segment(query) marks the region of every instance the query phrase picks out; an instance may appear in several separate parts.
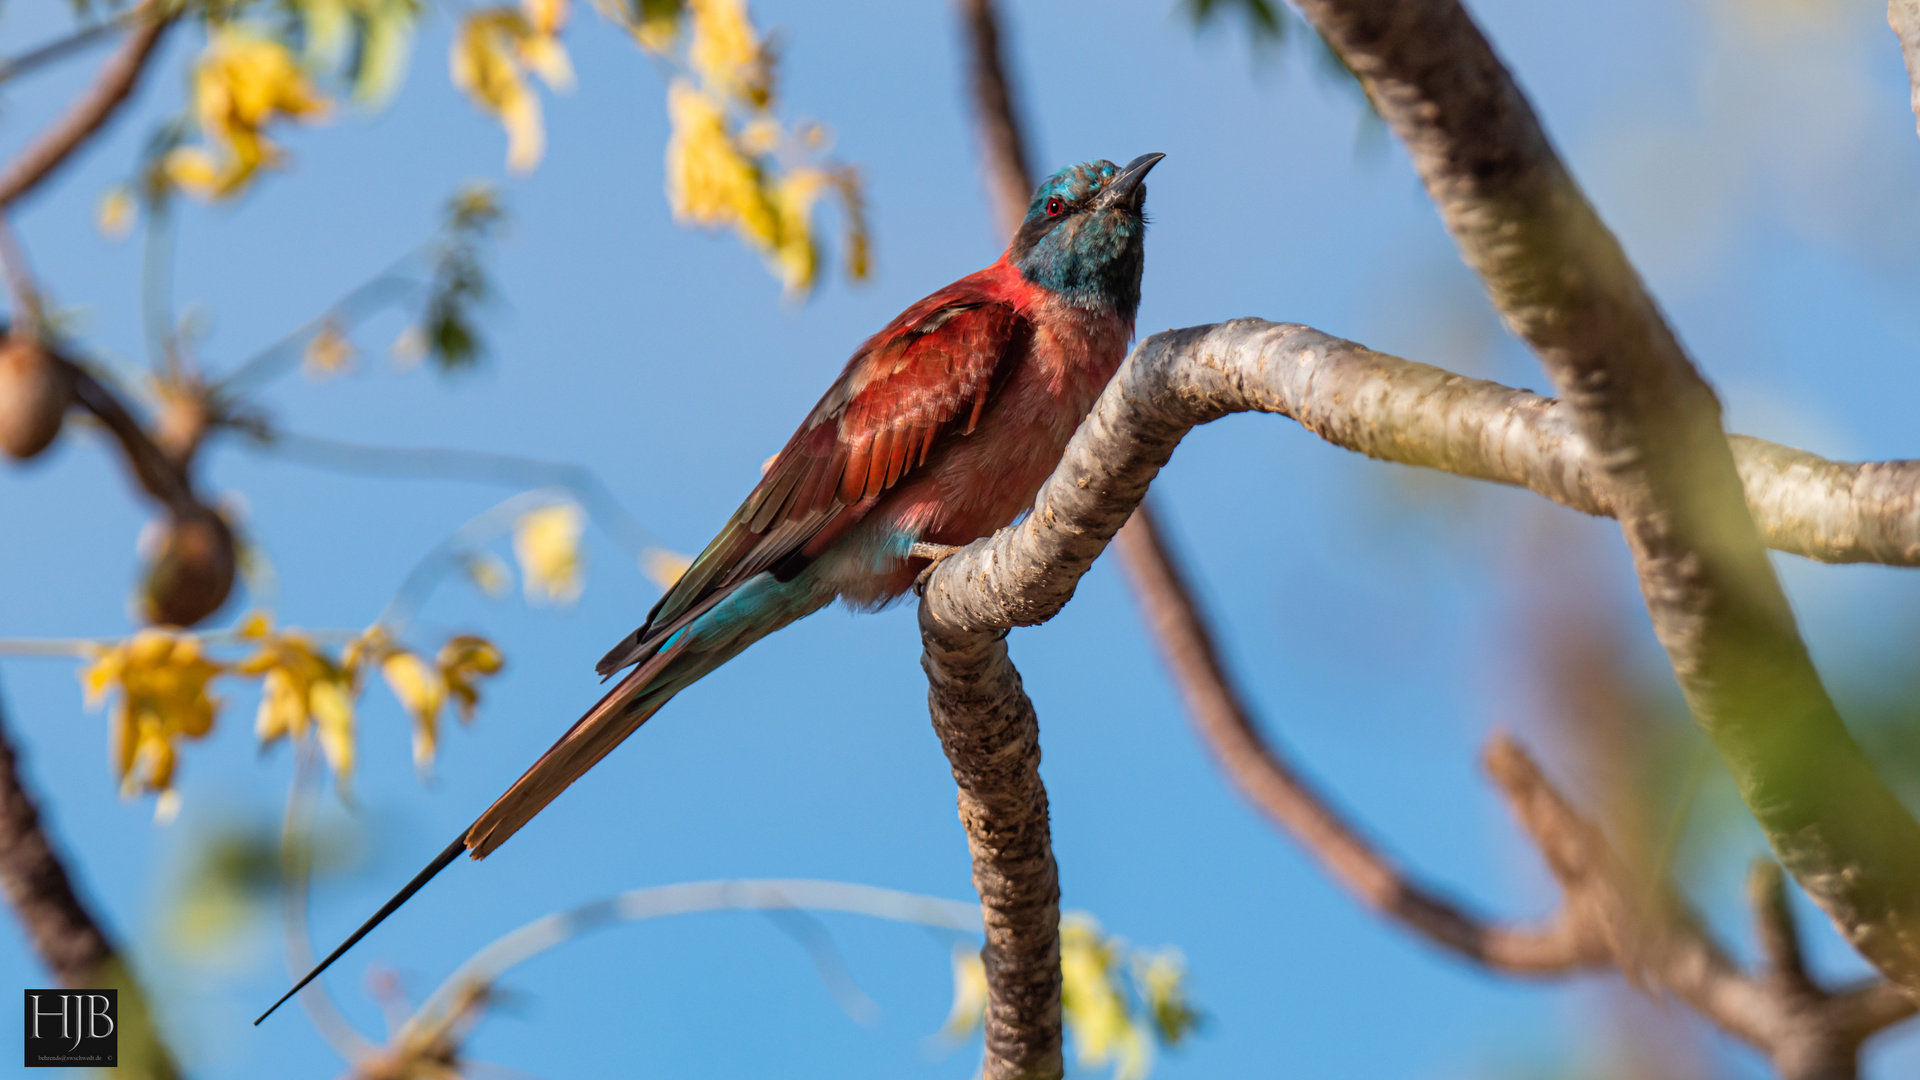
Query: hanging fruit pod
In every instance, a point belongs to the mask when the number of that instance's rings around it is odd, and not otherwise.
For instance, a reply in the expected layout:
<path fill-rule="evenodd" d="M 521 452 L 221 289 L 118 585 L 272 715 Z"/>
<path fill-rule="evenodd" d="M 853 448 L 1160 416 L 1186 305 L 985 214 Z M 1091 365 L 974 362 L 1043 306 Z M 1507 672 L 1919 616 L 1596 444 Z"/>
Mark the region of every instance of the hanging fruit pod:
<path fill-rule="evenodd" d="M 22 336 L 9 336 L 0 340 L 0 450 L 15 460 L 29 460 L 44 451 L 58 435 L 71 398 L 71 388 L 64 372 L 38 341 Z"/>

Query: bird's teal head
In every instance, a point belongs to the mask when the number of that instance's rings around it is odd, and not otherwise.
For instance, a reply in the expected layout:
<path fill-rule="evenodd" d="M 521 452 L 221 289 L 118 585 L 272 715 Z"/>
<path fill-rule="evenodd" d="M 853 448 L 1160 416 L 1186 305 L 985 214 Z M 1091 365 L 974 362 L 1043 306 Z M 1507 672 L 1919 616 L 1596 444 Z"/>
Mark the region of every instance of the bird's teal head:
<path fill-rule="evenodd" d="M 1104 159 L 1062 169 L 1040 186 L 1008 253 L 1026 280 L 1080 307 L 1114 309 L 1130 322 L 1138 307 L 1144 259 L 1145 195 L 1144 177 L 1164 155 L 1150 152 L 1120 167 Z"/>

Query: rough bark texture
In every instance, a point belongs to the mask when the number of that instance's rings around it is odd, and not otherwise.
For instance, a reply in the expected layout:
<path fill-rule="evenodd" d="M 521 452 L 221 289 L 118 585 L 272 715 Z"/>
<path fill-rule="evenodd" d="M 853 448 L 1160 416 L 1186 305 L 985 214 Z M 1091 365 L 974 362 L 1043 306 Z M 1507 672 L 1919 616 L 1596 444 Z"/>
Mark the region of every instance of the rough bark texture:
<path fill-rule="evenodd" d="M 31 190 L 68 159 L 75 150 L 93 136 L 132 93 L 173 16 L 149 18 L 134 28 L 118 52 L 103 66 L 93 85 L 71 103 L 66 112 L 28 145 L 0 172 L 0 207 L 6 207 Z M 149 11 L 158 11 L 158 5 L 148 4 Z"/>
<path fill-rule="evenodd" d="M 985 1080 L 1055 1080 L 1063 1075 L 1058 875 L 1051 848 L 1046 794 L 1039 776 L 1039 723 L 999 633 L 953 633 L 929 620 L 923 607 L 921 621 L 931 717 L 959 787 L 958 806 L 972 857 L 974 885 L 982 903 L 986 940 L 982 953 L 990 989 L 985 1019 Z"/>
<path fill-rule="evenodd" d="M 1130 515 L 1154 476 L 1192 426 L 1241 410 L 1290 415 L 1334 442 L 1381 456 L 1574 492 L 1590 489 L 1584 477 L 1597 470 L 1580 438 L 1538 439 L 1523 419 L 1551 414 L 1553 403 L 1526 394 L 1520 408 L 1478 409 L 1475 393 L 1512 405 L 1515 391 L 1451 377 L 1404 395 L 1390 374 L 1418 367 L 1301 326 L 1245 320 L 1154 335 L 1130 355 L 1076 434 L 1026 519 L 943 560 L 929 575 L 919 612 L 937 720 L 960 777 L 961 762 L 1000 757 L 1001 779 L 986 787 L 971 767 L 962 785 L 999 791 L 1003 806 L 1029 807 L 1021 821 L 1043 821 L 1043 812 L 1013 779 L 1015 761 L 1038 762 L 1037 748 L 1001 735 L 1006 750 L 967 749 L 955 735 L 1002 730 L 1025 705 L 999 639 L 1006 629 L 1046 621 L 1070 599 L 1077 581 Z M 1410 881 L 1334 813 L 1262 741 L 1190 608 L 1181 607 L 1186 592 L 1133 568 L 1140 590 L 1202 731 L 1248 796 L 1300 838 L 1352 893 L 1446 949 L 1504 971 L 1548 974 L 1598 963 L 1612 964 L 1649 992 L 1673 994 L 1729 1032 L 1761 1049 L 1793 1080 L 1852 1076 L 1858 1045 L 1871 1034 L 1912 1014 L 1916 1004 L 1884 980 L 1836 994 L 1778 974 L 1796 943 L 1769 908 L 1762 912 L 1775 961 L 1760 977 L 1743 972 L 1709 936 L 1665 881 L 1650 882 L 1615 854 L 1600 829 L 1576 814 L 1517 747 L 1501 741 L 1489 753 L 1490 769 L 1563 888 L 1561 915 L 1539 931 L 1490 926 Z M 1000 859 L 992 887 L 1028 898 L 1053 891 L 1054 875 L 1037 836 L 1032 859 Z M 1159 550 L 1158 538 L 1144 530 L 1140 549 Z M 976 844 L 976 868 L 985 853 L 1006 846 Z M 953 686 L 986 687 L 958 695 Z M 1016 940 L 1041 940 L 1037 929 Z"/>
<path fill-rule="evenodd" d="M 1888 22 L 1900 40 L 1912 88 L 1911 105 L 1916 117 L 1916 129 L 1920 132 L 1920 0 L 1888 0 Z"/>
<path fill-rule="evenodd" d="M 1529 104 L 1467 13 L 1453 0 L 1303 0 L 1301 8 L 1359 78 L 1377 109 L 1404 142 L 1443 220 L 1513 330 L 1531 344 L 1571 408 L 1573 427 L 1590 445 L 1638 569 L 1651 619 L 1696 718 L 1714 742 L 1781 860 L 1866 959 L 1912 992 L 1920 994 L 1920 827 L 1885 787 L 1843 725 L 1808 656 L 1746 508 L 1715 397 L 1686 355 L 1625 257 L 1557 157 Z"/>
<path fill-rule="evenodd" d="M 1264 411 L 1288 416 L 1330 443 L 1376 458 L 1527 488 L 1565 506 L 1598 516 L 1618 513 L 1602 461 L 1572 425 L 1571 408 L 1552 399 L 1394 357 L 1297 325 L 1245 319 L 1157 334 L 1137 346 L 1073 439 L 1060 467 L 1041 490 L 1032 517 L 944 562 L 931 578 L 928 597 L 954 625 L 988 630 L 1044 622 L 1070 597 L 1077 578 L 1127 517 L 1187 429 L 1235 411 Z M 1825 561 L 1915 565 L 1920 551 L 1920 462 L 1838 463 L 1762 440 L 1731 436 L 1748 497 L 1770 545 Z"/>
<path fill-rule="evenodd" d="M 62 986 L 77 989 L 119 989 L 121 1044 L 120 1068 L 129 1076 L 167 1080 L 179 1075 L 168 1050 L 160 1041 L 142 991 L 79 895 L 42 825 L 39 809 L 22 782 L 19 759 L 0 713 L 0 890 L 13 910 L 31 947 Z"/>

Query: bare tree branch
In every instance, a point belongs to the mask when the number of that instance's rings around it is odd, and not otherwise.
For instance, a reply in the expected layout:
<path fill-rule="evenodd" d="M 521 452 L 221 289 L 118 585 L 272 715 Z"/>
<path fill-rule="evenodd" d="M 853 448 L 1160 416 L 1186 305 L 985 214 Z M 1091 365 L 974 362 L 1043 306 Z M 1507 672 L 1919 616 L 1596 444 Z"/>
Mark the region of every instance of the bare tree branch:
<path fill-rule="evenodd" d="M 1545 857 L 1575 917 L 1600 928 L 1621 971 L 1645 992 L 1671 992 L 1713 1023 L 1765 1053 L 1783 1080 L 1853 1080 L 1857 1075 L 1860 1043 L 1876 1032 L 1913 1014 L 1915 1005 L 1887 981 L 1832 998 L 1805 973 L 1778 866 L 1767 861 L 1752 874 L 1751 891 L 1767 966 L 1758 977 L 1744 972 L 1722 951 L 1666 880 L 1646 881 L 1616 855 L 1599 828 L 1571 808 L 1517 743 L 1500 736 L 1486 749 L 1485 764 L 1526 832 Z"/>
<path fill-rule="evenodd" d="M 0 891 L 12 907 L 31 946 L 62 986 L 78 989 L 112 988 L 120 990 L 121 1066 L 137 1076 L 165 1080 L 179 1075 L 170 1053 L 159 1037 L 142 991 L 96 919 L 74 889 L 72 880 L 42 825 L 39 808 L 22 781 L 18 754 L 6 729 L 5 713 L 0 711 Z"/>
<path fill-rule="evenodd" d="M 1557 401 L 1390 356 L 1296 325 L 1246 319 L 1152 335 L 1136 347 L 1079 429 L 1028 520 L 947 560 L 932 577 L 928 594 L 944 621 L 982 631 L 1046 621 L 1070 595 L 1079 575 L 1136 506 L 1147 484 L 1190 427 L 1236 411 L 1266 411 L 1288 416 L 1330 443 L 1377 458 L 1526 488 L 1588 514 L 1613 514 L 1614 506 L 1601 481 L 1602 467 L 1587 442 L 1572 430 L 1568 410 Z M 1893 478 L 1920 477 L 1920 462 L 1841 465 L 1764 441 L 1733 436 L 1759 512 L 1767 515 L 1765 530 L 1783 548 L 1834 561 L 1882 561 L 1911 566 L 1911 538 L 1920 539 L 1913 494 Z M 1834 476 L 1854 477 L 1850 483 L 1828 482 Z"/>
<path fill-rule="evenodd" d="M 974 885 L 981 901 L 987 940 L 982 952 L 990 989 L 985 1019 L 985 1080 L 1056 1080 L 1063 1075 L 1058 875 L 1050 843 L 1047 797 L 1039 775 L 1040 749 L 1037 717 L 1006 651 L 1003 634 L 955 632 L 931 619 L 923 605 L 920 619 L 932 719 L 959 787 L 959 812 L 972 856 Z"/>
<path fill-rule="evenodd" d="M 102 67 L 94 83 L 69 105 L 68 109 L 0 171 L 0 207 L 5 207 L 30 191 L 68 159 L 74 151 L 94 135 L 133 92 L 163 34 L 175 18 L 158 4 L 147 4 L 148 16 L 133 30 L 118 52 Z"/>
<path fill-rule="evenodd" d="M 1901 43 L 1906 66 L 1912 87 L 1911 106 L 1916 116 L 1916 127 L 1920 131 L 1920 0 L 1888 0 L 1888 21 Z"/>
<path fill-rule="evenodd" d="M 153 498 L 177 514 L 189 515 L 203 511 L 194 493 L 189 471 L 166 454 L 112 391 L 80 365 L 56 355 L 56 361 L 70 380 L 76 400 L 98 419 L 119 444 L 136 481 Z"/>
<path fill-rule="evenodd" d="M 1512 927 L 1489 922 L 1471 914 L 1439 892 L 1411 879 L 1340 814 L 1263 736 L 1220 658 L 1207 625 L 1196 610 L 1189 585 L 1178 578 L 1180 563 L 1168 550 L 1155 520 L 1137 511 L 1124 527 L 1117 544 L 1145 616 L 1184 697 L 1197 732 L 1234 785 L 1281 829 L 1294 837 L 1358 902 L 1448 951 L 1490 968 L 1516 974 L 1556 974 L 1609 961 L 1606 945 L 1563 914 L 1542 928 Z"/>
<path fill-rule="evenodd" d="M 1032 198 L 1035 185 L 1014 92 L 1008 73 L 999 18 L 994 0 L 957 0 L 967 51 L 970 99 L 981 148 L 986 185 L 996 221 L 1002 234 L 1009 237 L 1017 230 Z"/>
<path fill-rule="evenodd" d="M 1591 447 L 1637 566 L 1650 617 L 1697 720 L 1713 741 L 1782 862 L 1868 960 L 1912 993 L 1920 994 L 1920 824 L 1897 802 L 1849 735 L 1810 660 L 1746 507 L 1714 394 L 1693 366 L 1618 245 L 1568 174 L 1524 96 L 1458 0 L 1302 0 L 1301 8 L 1361 80 L 1372 102 L 1406 145 L 1445 223 L 1513 329 L 1532 345 L 1570 406 L 1573 426 Z"/>

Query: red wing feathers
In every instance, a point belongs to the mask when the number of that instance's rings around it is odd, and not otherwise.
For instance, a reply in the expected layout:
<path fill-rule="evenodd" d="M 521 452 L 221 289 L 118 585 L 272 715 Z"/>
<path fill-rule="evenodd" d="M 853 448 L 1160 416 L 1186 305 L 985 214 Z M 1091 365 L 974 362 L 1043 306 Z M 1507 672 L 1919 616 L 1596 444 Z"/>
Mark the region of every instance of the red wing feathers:
<path fill-rule="evenodd" d="M 598 669 L 604 676 L 646 657 L 680 616 L 714 594 L 792 557 L 811 558 L 827 546 L 810 543 L 828 532 L 836 540 L 861 519 L 881 495 L 923 463 L 943 436 L 970 433 L 1032 329 L 1016 308 L 963 281 L 916 304 L 861 347 L 723 530 L 654 609 L 645 625 L 603 658 Z"/>

